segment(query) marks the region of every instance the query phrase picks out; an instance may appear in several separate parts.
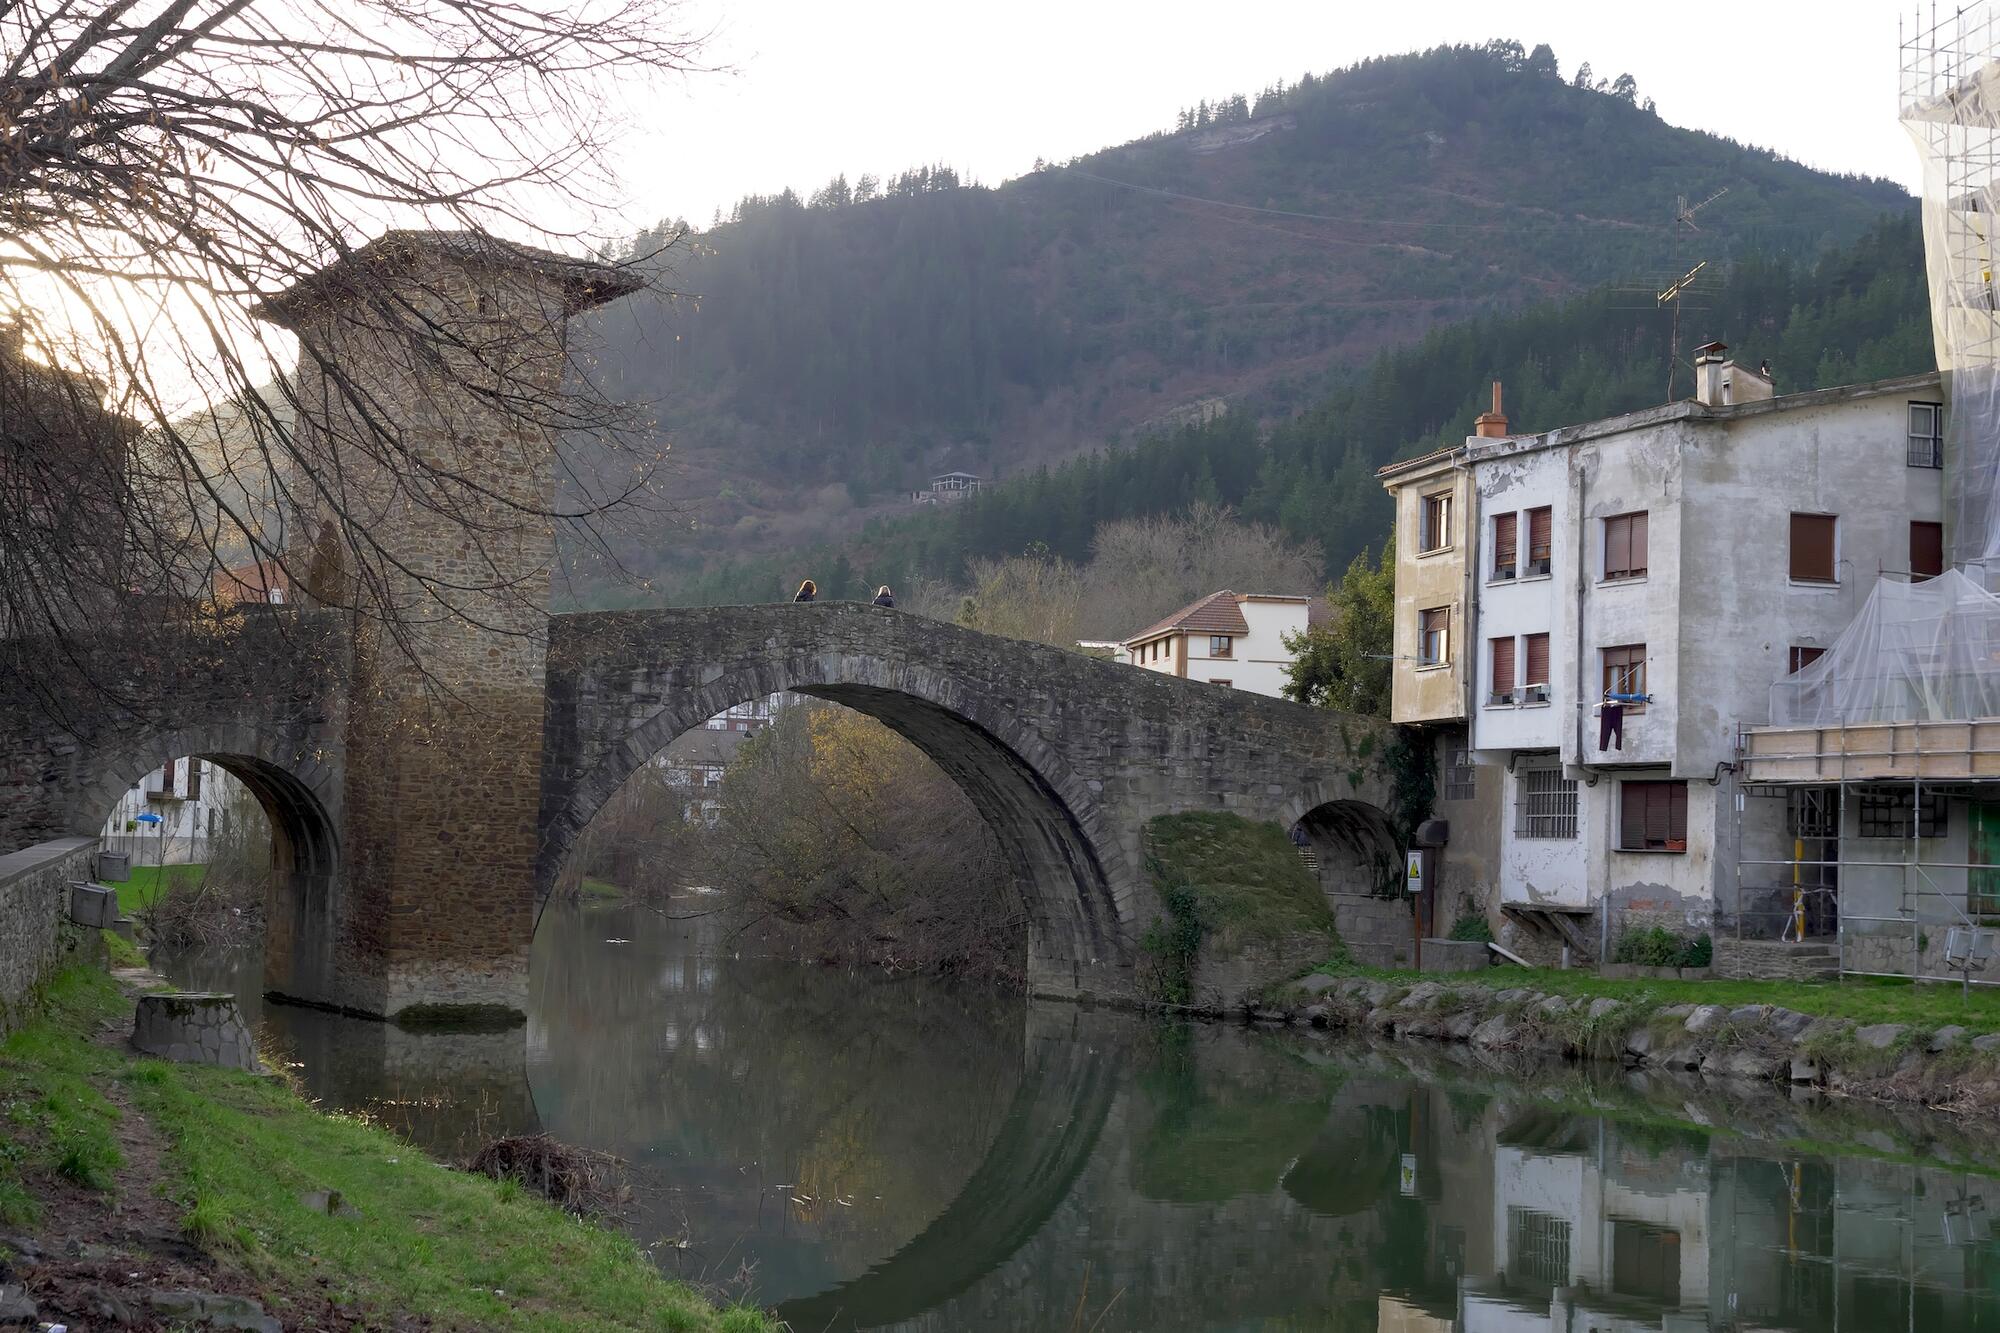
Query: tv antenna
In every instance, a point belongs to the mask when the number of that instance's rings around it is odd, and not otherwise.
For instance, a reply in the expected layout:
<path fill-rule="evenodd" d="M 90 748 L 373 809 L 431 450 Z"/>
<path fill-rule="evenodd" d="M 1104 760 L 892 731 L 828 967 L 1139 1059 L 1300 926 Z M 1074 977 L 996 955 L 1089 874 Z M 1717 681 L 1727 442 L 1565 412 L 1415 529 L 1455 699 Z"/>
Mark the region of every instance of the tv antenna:
<path fill-rule="evenodd" d="M 1677 196 L 1675 215 L 1676 222 L 1685 225 L 1692 231 L 1702 230 L 1694 219 L 1695 215 L 1728 192 L 1729 187 L 1725 186 L 1717 190 L 1706 198 L 1691 205 L 1685 195 Z"/>
<path fill-rule="evenodd" d="M 1669 377 L 1666 396 L 1666 402 L 1673 402 L 1678 365 L 1678 332 L 1683 297 L 1695 287 L 1698 277 L 1710 262 L 1704 259 L 1698 262 L 1689 270 L 1655 295 L 1656 305 L 1662 307 L 1671 304 L 1672 310 L 1669 351 Z"/>

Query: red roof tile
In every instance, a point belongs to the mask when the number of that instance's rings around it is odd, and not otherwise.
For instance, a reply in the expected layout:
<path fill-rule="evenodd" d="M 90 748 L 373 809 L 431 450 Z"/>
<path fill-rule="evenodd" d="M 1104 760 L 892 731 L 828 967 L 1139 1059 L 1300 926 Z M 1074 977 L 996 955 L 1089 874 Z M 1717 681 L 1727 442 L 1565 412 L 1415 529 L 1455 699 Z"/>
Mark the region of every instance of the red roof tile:
<path fill-rule="evenodd" d="M 1211 594 L 1192 603 L 1152 626 L 1132 636 L 1125 641 L 1128 645 L 1151 639 L 1172 631 L 1209 634 L 1246 635 L 1250 632 L 1234 592 L 1225 590 Z"/>

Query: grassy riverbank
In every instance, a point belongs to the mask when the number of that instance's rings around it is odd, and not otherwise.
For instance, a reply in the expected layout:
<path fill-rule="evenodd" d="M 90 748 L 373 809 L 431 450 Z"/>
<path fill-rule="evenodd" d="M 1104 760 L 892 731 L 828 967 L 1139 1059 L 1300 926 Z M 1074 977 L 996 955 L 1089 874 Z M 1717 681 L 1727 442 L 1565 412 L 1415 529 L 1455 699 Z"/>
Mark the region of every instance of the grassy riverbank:
<path fill-rule="evenodd" d="M 193 864 L 177 864 L 163 867 L 155 865 L 135 865 L 131 867 L 129 880 L 115 885 L 121 914 L 132 915 L 140 908 L 157 901 L 168 887 L 196 888 L 201 884 L 205 871 L 205 866 Z"/>
<path fill-rule="evenodd" d="M 1586 971 L 1498 967 L 1458 974 L 1422 974 L 1406 970 L 1367 969 L 1336 961 L 1317 969 L 1326 975 L 1369 977 L 1407 987 L 1425 981 L 1488 986 L 1497 989 L 1527 988 L 1540 993 L 1592 999 L 1609 998 L 1645 1011 L 1681 1004 L 1738 1006 L 1768 1004 L 1816 1016 L 1843 1018 L 1864 1024 L 1897 1023 L 1925 1030 L 1958 1024 L 1978 1033 L 2000 1031 L 2000 988 L 1971 987 L 1969 995 L 1956 985 L 1922 984 L 1883 978 L 1855 978 L 1834 982 L 1742 981 L 1701 979 L 1607 979 Z"/>
<path fill-rule="evenodd" d="M 129 1016 L 130 1002 L 109 976 L 79 967 L 56 979 L 42 1017 L 0 1043 L 0 1229 L 22 1233 L 52 1257 L 26 1270 L 31 1292 L 43 1302 L 42 1318 L 89 1313 L 62 1305 L 82 1284 L 131 1279 L 148 1290 L 179 1286 L 252 1297 L 285 1323 L 400 1325 L 402 1316 L 424 1316 L 428 1327 L 455 1329 L 672 1329 L 760 1333 L 775 1326 L 753 1309 L 718 1310 L 693 1289 L 663 1278 L 631 1239 L 569 1216 L 514 1186 L 448 1169 L 396 1137 L 355 1118 L 318 1112 L 281 1081 L 137 1058 L 113 1026 Z M 306 1202 L 315 1191 L 338 1191 L 354 1215 L 333 1215 Z M 89 1262 L 54 1259 L 80 1245 Z M 135 1288 L 124 1299 L 143 1309 L 144 1295 Z"/>

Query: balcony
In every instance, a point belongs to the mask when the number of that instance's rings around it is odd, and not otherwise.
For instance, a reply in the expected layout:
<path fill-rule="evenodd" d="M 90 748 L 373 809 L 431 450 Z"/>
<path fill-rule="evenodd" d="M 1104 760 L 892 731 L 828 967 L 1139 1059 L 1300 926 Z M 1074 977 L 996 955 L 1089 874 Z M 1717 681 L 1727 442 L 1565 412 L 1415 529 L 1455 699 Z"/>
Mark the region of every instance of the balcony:
<path fill-rule="evenodd" d="M 1826 783 L 1842 781 L 1921 778 L 1942 781 L 2000 780 L 2000 718 L 1967 720 L 1860 723 L 1834 727 L 1757 727 L 1744 729 L 1739 739 L 1744 783 Z"/>

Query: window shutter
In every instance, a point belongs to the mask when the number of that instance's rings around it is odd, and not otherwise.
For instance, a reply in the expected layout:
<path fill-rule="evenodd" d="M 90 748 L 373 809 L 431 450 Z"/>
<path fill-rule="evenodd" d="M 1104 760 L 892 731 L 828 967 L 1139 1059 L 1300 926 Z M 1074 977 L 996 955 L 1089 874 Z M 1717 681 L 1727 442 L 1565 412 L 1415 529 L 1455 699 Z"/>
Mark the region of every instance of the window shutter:
<path fill-rule="evenodd" d="M 1668 838 L 1671 815 L 1669 798 L 1670 792 L 1663 784 L 1649 783 L 1644 785 L 1645 799 L 1644 830 L 1645 846 L 1663 845 Z"/>
<path fill-rule="evenodd" d="M 1643 784 L 1629 782 L 1621 784 L 1621 826 L 1620 847 L 1627 849 L 1640 849 L 1644 847 L 1646 795 Z"/>
<path fill-rule="evenodd" d="M 1668 839 L 1685 842 L 1687 834 L 1686 827 L 1687 787 L 1685 783 L 1673 783 L 1666 786 L 1668 801 Z"/>
<path fill-rule="evenodd" d="M 1790 576 L 1798 581 L 1833 582 L 1835 575 L 1835 520 L 1832 516 L 1794 513 L 1790 517 Z"/>
<path fill-rule="evenodd" d="M 200 797 L 202 777 L 201 761 L 194 758 L 189 758 L 189 778 L 187 795 L 190 800 Z"/>
<path fill-rule="evenodd" d="M 1631 570 L 1631 525 L 1629 517 L 1620 517 L 1604 520 L 1605 546 L 1603 574 L 1607 578 L 1621 576 Z"/>
<path fill-rule="evenodd" d="M 1529 527 L 1530 559 L 1538 561 L 1549 559 L 1551 538 L 1551 509 L 1546 507 L 1529 510 Z"/>
<path fill-rule="evenodd" d="M 1645 511 L 1632 515 L 1630 527 L 1630 568 L 1635 574 L 1645 572 L 1648 567 L 1648 539 L 1649 517 Z"/>
<path fill-rule="evenodd" d="M 1549 634 L 1543 633 L 1526 636 L 1526 678 L 1524 683 L 1530 685 L 1545 685 L 1549 683 Z"/>
<path fill-rule="evenodd" d="M 1515 687 L 1515 639 L 1511 636 L 1497 637 L 1492 640 L 1492 693 L 1497 696 L 1509 694 Z"/>
<path fill-rule="evenodd" d="M 1933 522 L 1911 522 L 1910 527 L 1910 568 L 1913 581 L 1919 581 L 1940 575 L 1944 569 L 1942 524 Z"/>
<path fill-rule="evenodd" d="M 1511 569 L 1517 562 L 1518 516 L 1512 512 L 1495 516 L 1494 522 L 1494 535 L 1495 549 L 1494 564 L 1496 570 Z"/>

